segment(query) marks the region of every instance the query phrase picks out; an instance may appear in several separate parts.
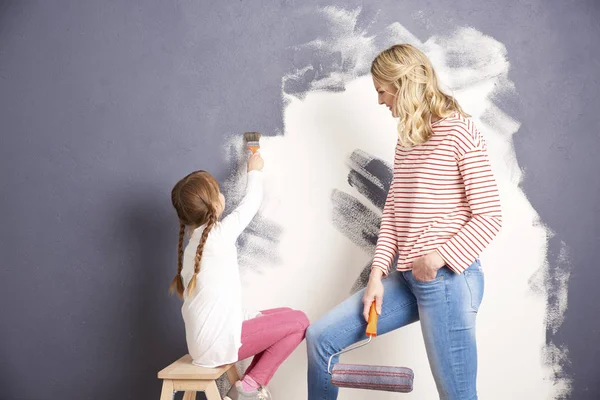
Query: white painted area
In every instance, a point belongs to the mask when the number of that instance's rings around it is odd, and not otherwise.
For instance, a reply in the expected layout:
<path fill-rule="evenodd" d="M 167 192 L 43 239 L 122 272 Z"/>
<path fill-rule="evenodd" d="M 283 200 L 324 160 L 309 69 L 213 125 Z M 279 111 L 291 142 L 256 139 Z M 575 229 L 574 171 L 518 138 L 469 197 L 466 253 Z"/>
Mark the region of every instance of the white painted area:
<path fill-rule="evenodd" d="M 337 188 L 360 197 L 347 183 L 347 160 L 352 151 L 358 148 L 391 162 L 396 139 L 396 122 L 385 108 L 379 105 L 369 76 L 358 74 L 378 50 L 373 43 L 409 42 L 420 47 L 431 59 L 441 80 L 447 87 L 458 88 L 454 93 L 464 109 L 471 114 L 487 141 L 491 160 L 501 194 L 504 213 L 504 226 L 501 234 L 482 256 L 486 281 L 485 295 L 478 320 L 479 366 L 479 393 L 481 399 L 553 399 L 568 389 L 568 382 L 553 382 L 551 378 L 558 365 L 543 365 L 547 309 L 545 296 L 531 290 L 529 278 L 545 268 L 549 233 L 519 186 L 522 175 L 514 151 L 512 137 L 518 130 L 520 124 L 493 104 L 493 95 L 499 91 L 514 90 L 508 78 L 509 65 L 505 47 L 498 41 L 471 28 L 460 29 L 450 37 L 432 37 L 423 44 L 399 24 L 394 24 L 376 38 L 355 29 L 357 13 L 331 8 L 321 11 L 329 15 L 337 33 L 309 44 L 320 51 L 339 51 L 357 67 L 353 70 L 339 72 L 312 84 L 312 89 L 326 87 L 333 79 L 345 83 L 347 91 L 335 93 L 310 91 L 302 100 L 283 93 L 286 100 L 284 115 L 285 127 L 283 136 L 261 139 L 261 150 L 265 159 L 266 197 L 262 211 L 263 216 L 278 222 L 285 230 L 277 251 L 281 258 L 278 268 L 268 268 L 261 274 L 250 272 L 243 274 L 246 301 L 249 307 L 267 308 L 285 305 L 304 310 L 313 322 L 349 295 L 352 284 L 372 255 L 364 252 L 333 227 L 331 220 L 331 191 Z M 419 325 L 415 324 L 376 339 L 374 343 L 349 355 L 342 361 L 409 366 L 415 370 L 415 390 L 406 395 L 343 389 L 339 397 L 344 400 L 405 398 L 416 399 L 435 399 L 437 395 L 427 361 Z M 293 400 L 306 399 L 306 366 L 305 345 L 303 344 L 277 372 L 270 386 L 274 398 Z M 447 64 L 448 51 L 456 51 L 475 61 L 456 69 Z M 566 290 L 562 290 L 559 314 L 566 309 Z M 566 349 L 553 349 L 556 358 L 566 357 Z M 556 315 L 552 321 L 560 323 L 562 316 Z"/>

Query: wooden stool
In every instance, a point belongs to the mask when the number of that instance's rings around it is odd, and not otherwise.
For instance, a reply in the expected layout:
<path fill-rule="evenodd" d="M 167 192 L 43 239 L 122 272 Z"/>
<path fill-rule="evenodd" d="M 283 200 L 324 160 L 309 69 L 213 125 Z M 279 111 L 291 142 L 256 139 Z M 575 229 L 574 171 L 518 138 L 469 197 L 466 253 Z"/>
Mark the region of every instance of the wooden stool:
<path fill-rule="evenodd" d="M 194 400 L 197 391 L 204 391 L 207 400 L 221 400 L 221 398 L 215 381 L 226 372 L 230 381 L 233 385 L 239 378 L 234 364 L 227 365 L 215 368 L 206 368 L 193 365 L 191 357 L 189 354 L 182 357 L 158 373 L 158 378 L 163 380 L 162 389 L 160 400 L 173 400 L 176 391 L 185 391 L 183 400 Z"/>

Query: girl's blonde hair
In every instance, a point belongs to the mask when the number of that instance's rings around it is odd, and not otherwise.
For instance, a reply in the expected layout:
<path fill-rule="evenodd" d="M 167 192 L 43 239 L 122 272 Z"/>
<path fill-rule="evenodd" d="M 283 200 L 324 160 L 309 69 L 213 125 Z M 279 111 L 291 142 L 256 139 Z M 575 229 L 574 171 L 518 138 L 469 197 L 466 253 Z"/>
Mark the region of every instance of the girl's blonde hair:
<path fill-rule="evenodd" d="M 465 117 L 469 117 L 453 97 L 442 92 L 439 86 L 435 72 L 428 58 L 420 50 L 408 44 L 398 44 L 383 51 L 373 60 L 371 68 L 371 74 L 378 83 L 392 86 L 396 89 L 394 110 L 399 119 L 398 129 L 399 141 L 402 146 L 409 147 L 423 144 L 432 136 L 433 132 L 431 124 L 433 119 L 439 119 L 447 117 L 456 112 Z"/>
<path fill-rule="evenodd" d="M 171 194 L 172 203 L 178 215 L 180 224 L 178 248 L 178 271 L 170 286 L 170 293 L 176 292 L 182 299 L 184 294 L 184 288 L 181 274 L 183 266 L 183 244 L 186 227 L 195 228 L 206 224 L 197 249 L 194 264 L 194 273 L 187 287 L 188 295 L 192 293 L 196 286 L 196 277 L 200 269 L 200 263 L 205 245 L 210 231 L 217 221 L 218 216 L 219 196 L 220 191 L 218 182 L 207 171 L 195 171 L 180 180 L 174 187 Z"/>

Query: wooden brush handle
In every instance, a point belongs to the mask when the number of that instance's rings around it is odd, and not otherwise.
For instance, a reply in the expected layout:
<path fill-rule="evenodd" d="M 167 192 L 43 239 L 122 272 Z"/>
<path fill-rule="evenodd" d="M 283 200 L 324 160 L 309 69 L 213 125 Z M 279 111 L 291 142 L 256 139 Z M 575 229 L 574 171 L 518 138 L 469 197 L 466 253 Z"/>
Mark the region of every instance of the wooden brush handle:
<path fill-rule="evenodd" d="M 256 153 L 256 152 L 259 148 L 259 146 L 248 146 L 248 148 L 252 153 L 252 154 Z"/>
<path fill-rule="evenodd" d="M 371 305 L 369 313 L 368 324 L 366 330 L 366 335 L 370 337 L 376 337 L 377 335 L 377 331 L 378 315 L 376 311 L 375 305 L 375 301 Z"/>

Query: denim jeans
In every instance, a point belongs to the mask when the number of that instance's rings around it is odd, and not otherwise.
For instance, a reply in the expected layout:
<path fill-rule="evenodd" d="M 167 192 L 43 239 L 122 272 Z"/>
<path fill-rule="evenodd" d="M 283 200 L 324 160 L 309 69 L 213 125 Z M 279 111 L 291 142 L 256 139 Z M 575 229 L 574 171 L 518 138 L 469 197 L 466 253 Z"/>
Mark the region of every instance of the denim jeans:
<path fill-rule="evenodd" d="M 477 400 L 476 382 L 477 368 L 477 355 L 475 329 L 476 315 L 483 296 L 484 280 L 480 262 L 477 260 L 459 276 L 445 266 L 438 271 L 436 279 L 430 282 L 422 282 L 415 279 L 411 271 L 395 272 L 383 279 L 384 291 L 383 307 L 378 323 L 378 334 L 381 335 L 420 320 L 428 358 L 440 398 L 444 400 Z M 362 301 L 364 289 L 340 304 L 308 328 L 306 335 L 308 356 L 308 400 L 337 400 L 338 388 L 332 385 L 327 368 L 329 357 L 340 350 L 366 338 L 365 333 L 366 323 L 362 315 L 363 306 Z M 338 363 L 337 357 L 332 363 Z"/>

